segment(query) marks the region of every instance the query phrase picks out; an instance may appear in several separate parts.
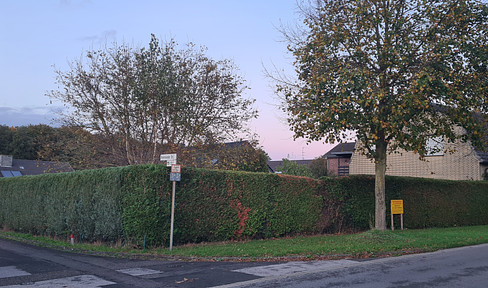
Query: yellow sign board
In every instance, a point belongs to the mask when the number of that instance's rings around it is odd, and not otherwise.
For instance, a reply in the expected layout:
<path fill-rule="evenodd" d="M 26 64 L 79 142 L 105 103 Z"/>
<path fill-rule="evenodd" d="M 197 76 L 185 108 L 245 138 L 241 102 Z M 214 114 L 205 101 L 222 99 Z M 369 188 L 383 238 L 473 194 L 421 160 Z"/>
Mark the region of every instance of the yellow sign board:
<path fill-rule="evenodd" d="M 403 205 L 403 200 L 391 200 L 391 214 L 404 214 Z"/>

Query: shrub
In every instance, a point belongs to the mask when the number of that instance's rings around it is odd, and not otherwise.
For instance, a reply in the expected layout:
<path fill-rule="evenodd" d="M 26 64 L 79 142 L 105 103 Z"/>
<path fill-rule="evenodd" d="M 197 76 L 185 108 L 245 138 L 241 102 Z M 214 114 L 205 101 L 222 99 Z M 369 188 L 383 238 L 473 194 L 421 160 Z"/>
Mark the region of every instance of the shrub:
<path fill-rule="evenodd" d="M 121 217 L 120 216 L 121 208 L 120 204 L 121 194 L 120 168 L 110 168 L 112 169 L 89 170 L 72 173 L 48 174 L 36 176 L 26 176 L 13 178 L 1 179 L 0 188 L 2 199 L 0 203 L 0 224 L 5 227 L 28 233 L 65 237 L 71 233 L 82 239 L 90 240 L 115 241 L 123 234 Z"/>
<path fill-rule="evenodd" d="M 226 171 L 185 168 L 182 172 L 181 182 L 176 183 L 175 243 L 278 237 L 286 235 L 366 230 L 374 220 L 374 176 L 354 176 L 339 178 L 324 178 L 317 180 L 304 177 L 259 173 Z M 0 179 L 0 225 L 19 231 L 67 238 L 71 232 L 84 241 L 117 241 L 124 239 L 129 243 L 142 247 L 143 241 L 152 246 L 169 244 L 172 184 L 169 180 L 169 168 L 159 165 L 140 165 L 76 172 Z M 451 181 L 398 177 L 386 177 L 387 215 L 389 211 L 389 200 L 404 199 L 404 227 L 411 228 L 438 227 L 488 224 L 488 182 Z"/>
<path fill-rule="evenodd" d="M 309 168 L 314 178 L 320 179 L 319 178 L 327 176 L 328 174 L 327 159 L 323 158 L 319 158 L 312 160 L 309 166 Z"/>
<path fill-rule="evenodd" d="M 488 225 L 488 183 L 483 181 L 458 181 L 442 180 L 419 178 L 386 176 L 386 203 L 388 223 L 390 215 L 390 201 L 394 199 L 404 199 L 404 226 L 408 228 L 419 228 L 442 227 L 466 225 Z M 325 231 L 342 230 L 365 230 L 370 227 L 370 223 L 374 223 L 374 176 L 357 175 L 340 178 L 321 178 L 325 183 L 324 188 L 321 192 L 324 196 L 325 201 L 324 206 L 326 208 L 331 205 L 335 207 L 337 212 L 328 230 Z"/>
<path fill-rule="evenodd" d="M 279 166 L 275 169 L 283 174 L 290 175 L 308 177 L 313 177 L 313 175 L 311 171 L 307 165 L 299 164 L 295 161 L 293 161 L 286 159 L 282 159 L 282 166 Z"/>
<path fill-rule="evenodd" d="M 34 176 L 27 176 L 0 180 L 0 191 L 2 198 L 0 205 L 0 225 L 19 231 L 65 237 L 72 233 L 78 238 L 87 241 L 116 241 L 122 238 L 141 247 L 144 240 L 149 245 L 167 245 L 169 241 L 172 184 L 169 180 L 169 168 L 159 165 L 139 165 L 133 166 Z M 273 237 L 297 233 L 312 233 L 317 231 L 316 225 L 321 209 L 317 188 L 319 181 L 301 177 L 283 176 L 266 173 L 255 173 L 209 170 L 188 168 L 183 170 L 182 181 L 176 184 L 175 243 Z"/>

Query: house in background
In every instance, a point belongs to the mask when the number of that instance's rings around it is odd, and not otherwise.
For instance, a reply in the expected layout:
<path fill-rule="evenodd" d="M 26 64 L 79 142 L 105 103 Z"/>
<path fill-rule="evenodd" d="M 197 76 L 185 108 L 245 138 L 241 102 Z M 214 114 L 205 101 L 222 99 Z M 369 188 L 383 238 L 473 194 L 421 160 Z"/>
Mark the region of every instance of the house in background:
<path fill-rule="evenodd" d="M 324 155 L 321 157 L 327 159 L 327 165 L 328 175 L 335 176 L 345 176 L 349 175 L 349 167 L 352 155 L 354 150 L 355 142 L 348 142 L 346 143 L 340 143 L 334 147 Z"/>
<path fill-rule="evenodd" d="M 53 173 L 70 172 L 74 171 L 70 164 L 66 162 L 41 161 L 35 160 L 29 160 L 15 159 L 11 156 L 4 155 L 0 155 L 0 177 L 12 177 L 30 175 L 38 175 L 48 173 Z"/>
<path fill-rule="evenodd" d="M 437 137 L 430 140 L 427 144 L 428 155 L 425 156 L 423 160 L 419 159 L 419 155 L 415 153 L 400 150 L 387 156 L 387 166 L 386 175 L 416 177 L 453 180 L 486 180 L 488 173 L 488 153 L 478 151 L 469 143 L 463 143 L 459 140 L 454 143 L 446 143 L 442 137 Z M 350 164 L 350 174 L 364 174 L 375 175 L 375 162 L 354 150 Z M 454 151 L 453 153 L 444 151 Z"/>
<path fill-rule="evenodd" d="M 337 145 L 321 157 L 327 160 L 327 169 L 328 175 L 333 176 L 345 176 L 349 174 L 349 163 L 355 146 L 355 142 L 351 142 L 349 143 L 341 143 Z M 270 173 L 278 173 L 277 168 L 283 165 L 283 161 L 268 161 L 268 165 Z M 313 160 L 289 160 L 299 165 L 304 165 L 309 167 Z"/>

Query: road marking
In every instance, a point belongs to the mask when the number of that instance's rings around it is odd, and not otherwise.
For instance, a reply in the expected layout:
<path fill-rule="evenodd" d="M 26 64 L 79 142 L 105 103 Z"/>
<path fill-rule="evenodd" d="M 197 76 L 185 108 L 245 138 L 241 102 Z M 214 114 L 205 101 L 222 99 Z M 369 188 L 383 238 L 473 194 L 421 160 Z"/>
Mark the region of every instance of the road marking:
<path fill-rule="evenodd" d="M 127 274 L 133 276 L 137 276 L 150 275 L 162 273 L 163 272 L 155 270 L 144 268 L 130 268 L 128 269 L 124 269 L 118 270 L 116 271 L 122 273 Z"/>
<path fill-rule="evenodd" d="M 5 267 L 0 267 L 0 278 L 5 278 L 14 277 L 31 275 L 31 274 L 27 272 L 17 268 L 14 266 L 3 266 Z"/>
<path fill-rule="evenodd" d="M 357 263 L 357 261 L 347 260 L 341 259 L 343 260 L 323 261 L 313 261 L 307 262 L 303 261 L 299 262 L 290 262 L 286 263 L 255 267 L 234 270 L 232 271 L 237 272 L 249 274 L 262 277 L 268 277 L 285 275 L 302 272 L 307 272 L 317 270 L 344 267 L 348 266 L 353 263 Z"/>
<path fill-rule="evenodd" d="M 117 283 L 105 280 L 97 277 L 93 275 L 80 275 L 78 276 L 55 279 L 36 282 L 31 284 L 21 285 L 4 286 L 4 287 L 15 288 L 64 288 L 68 287 L 73 288 L 95 288 L 104 286 L 109 285 L 117 284 Z"/>

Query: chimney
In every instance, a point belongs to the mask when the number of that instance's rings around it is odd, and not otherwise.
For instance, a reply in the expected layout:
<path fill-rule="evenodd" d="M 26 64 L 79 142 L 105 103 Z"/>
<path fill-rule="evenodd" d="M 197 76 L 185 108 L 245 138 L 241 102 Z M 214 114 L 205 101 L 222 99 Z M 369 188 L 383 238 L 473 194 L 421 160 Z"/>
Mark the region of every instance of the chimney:
<path fill-rule="evenodd" d="M 13 157 L 11 156 L 4 155 L 0 155 L 0 167 L 12 167 L 13 159 Z"/>

